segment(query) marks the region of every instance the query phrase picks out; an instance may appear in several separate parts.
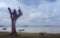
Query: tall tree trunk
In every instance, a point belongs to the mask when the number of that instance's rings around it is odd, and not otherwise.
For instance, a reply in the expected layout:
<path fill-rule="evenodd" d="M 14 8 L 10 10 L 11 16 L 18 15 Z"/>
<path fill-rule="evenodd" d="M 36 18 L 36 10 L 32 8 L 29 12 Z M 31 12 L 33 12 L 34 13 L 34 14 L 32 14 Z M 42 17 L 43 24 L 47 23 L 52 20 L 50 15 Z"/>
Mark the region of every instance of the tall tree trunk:
<path fill-rule="evenodd" d="M 16 30 L 16 20 L 14 19 L 12 19 L 12 24 L 11 35 L 10 33 L 11 37 L 12 38 L 18 38 Z"/>
<path fill-rule="evenodd" d="M 16 20 L 13 19 L 12 22 L 12 33 L 15 34 L 16 32 Z"/>

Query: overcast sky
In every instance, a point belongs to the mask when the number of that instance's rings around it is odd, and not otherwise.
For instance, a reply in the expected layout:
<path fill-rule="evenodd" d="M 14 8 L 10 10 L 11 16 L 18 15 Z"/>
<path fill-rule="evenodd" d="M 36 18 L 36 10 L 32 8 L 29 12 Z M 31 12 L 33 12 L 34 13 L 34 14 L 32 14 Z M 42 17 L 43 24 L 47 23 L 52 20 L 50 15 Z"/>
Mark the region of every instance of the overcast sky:
<path fill-rule="evenodd" d="M 23 14 L 17 21 L 16 26 L 28 25 L 31 26 L 47 26 L 45 25 L 50 26 L 60 26 L 60 0 L 0 0 L 0 25 L 10 26 L 11 24 L 11 22 L 9 12 L 7 8 L 10 7 L 13 11 L 14 7 L 17 11 L 19 7 L 20 7 Z"/>

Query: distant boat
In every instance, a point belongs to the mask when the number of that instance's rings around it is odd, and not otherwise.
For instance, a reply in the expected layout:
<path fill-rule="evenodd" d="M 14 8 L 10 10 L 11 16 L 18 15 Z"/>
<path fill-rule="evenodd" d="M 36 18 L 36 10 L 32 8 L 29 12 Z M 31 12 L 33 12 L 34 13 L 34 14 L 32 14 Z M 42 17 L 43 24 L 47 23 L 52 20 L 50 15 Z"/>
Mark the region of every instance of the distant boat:
<path fill-rule="evenodd" d="M 0 25 L 0 27 L 4 27 L 6 26 Z"/>
<path fill-rule="evenodd" d="M 24 25 L 23 27 L 28 27 L 28 25 Z"/>
<path fill-rule="evenodd" d="M 20 29 L 19 31 L 24 31 L 24 29 Z"/>
<path fill-rule="evenodd" d="M 3 28 L 2 30 L 7 30 L 7 28 Z"/>

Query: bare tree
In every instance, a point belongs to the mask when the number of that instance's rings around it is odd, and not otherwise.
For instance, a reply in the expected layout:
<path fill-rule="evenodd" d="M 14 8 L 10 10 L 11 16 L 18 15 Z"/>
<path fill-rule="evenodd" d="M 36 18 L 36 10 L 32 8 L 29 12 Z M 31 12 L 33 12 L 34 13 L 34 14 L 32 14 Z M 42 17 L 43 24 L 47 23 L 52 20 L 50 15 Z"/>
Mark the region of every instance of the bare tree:
<path fill-rule="evenodd" d="M 16 10 L 17 9 L 13 9 L 13 13 L 9 7 L 8 8 L 10 15 L 11 20 L 12 24 L 12 34 L 17 34 L 16 31 L 16 22 L 19 17 L 22 16 L 22 13 L 19 7 L 18 12 L 18 14 Z"/>

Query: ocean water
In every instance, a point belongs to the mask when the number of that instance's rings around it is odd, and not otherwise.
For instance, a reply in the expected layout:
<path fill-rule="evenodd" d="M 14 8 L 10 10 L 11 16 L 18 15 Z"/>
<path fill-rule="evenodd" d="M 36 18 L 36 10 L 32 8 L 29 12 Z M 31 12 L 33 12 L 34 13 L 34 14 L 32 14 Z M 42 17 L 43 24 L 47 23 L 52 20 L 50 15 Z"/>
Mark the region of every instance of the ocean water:
<path fill-rule="evenodd" d="M 16 27 L 17 32 L 27 32 L 38 33 L 42 32 L 47 33 L 60 33 L 60 27 Z M 0 31 L 5 32 L 11 32 L 11 27 L 0 27 Z M 7 28 L 7 30 L 2 30 L 3 28 Z M 24 29 L 24 31 L 18 31 L 21 30 Z"/>

